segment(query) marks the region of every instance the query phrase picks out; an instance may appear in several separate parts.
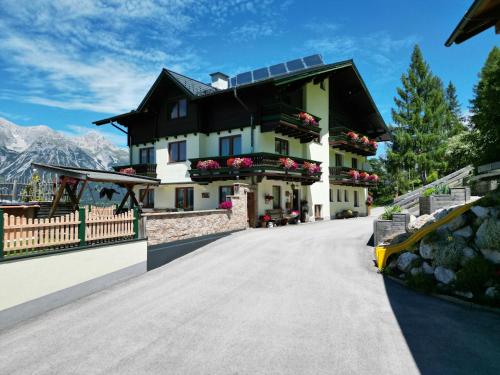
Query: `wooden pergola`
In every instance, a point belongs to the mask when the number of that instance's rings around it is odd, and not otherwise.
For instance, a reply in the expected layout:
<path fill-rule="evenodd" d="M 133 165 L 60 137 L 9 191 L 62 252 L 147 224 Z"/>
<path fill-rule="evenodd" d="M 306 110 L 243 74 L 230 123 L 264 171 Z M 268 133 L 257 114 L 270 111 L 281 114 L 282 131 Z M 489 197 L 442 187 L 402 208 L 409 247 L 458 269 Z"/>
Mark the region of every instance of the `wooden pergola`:
<path fill-rule="evenodd" d="M 32 163 L 34 168 L 59 175 L 60 179 L 60 185 L 55 195 L 48 215 L 50 219 L 54 214 L 65 191 L 66 192 L 74 209 L 76 210 L 83 195 L 84 190 L 90 182 L 112 183 L 117 185 L 126 189 L 126 193 L 117 209 L 117 213 L 122 212 L 127 201 L 130 199 L 130 208 L 136 206 L 140 208 L 140 206 L 133 189 L 137 186 L 145 186 L 144 191 L 138 199 L 142 201 L 150 188 L 160 184 L 160 180 L 153 178 L 108 171 L 63 166 Z"/>

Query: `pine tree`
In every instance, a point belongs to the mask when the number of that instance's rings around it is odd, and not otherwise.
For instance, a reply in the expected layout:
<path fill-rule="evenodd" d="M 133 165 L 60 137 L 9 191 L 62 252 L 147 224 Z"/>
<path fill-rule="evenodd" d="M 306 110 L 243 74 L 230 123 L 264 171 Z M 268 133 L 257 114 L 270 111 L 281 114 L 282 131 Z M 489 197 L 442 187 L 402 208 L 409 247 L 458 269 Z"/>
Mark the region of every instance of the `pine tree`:
<path fill-rule="evenodd" d="M 456 92 L 456 88 L 452 82 L 450 81 L 447 86 L 445 96 L 448 109 L 447 130 L 449 138 L 462 132 L 466 129 L 464 125 L 465 120 L 461 112 L 461 106 L 458 100 Z"/>
<path fill-rule="evenodd" d="M 474 97 L 471 102 L 471 123 L 475 132 L 474 143 L 477 154 L 476 161 L 478 165 L 491 162 L 500 161 L 500 112 L 499 108 L 500 102 L 500 48 L 494 47 L 490 53 L 479 75 L 479 82 L 474 88 Z"/>
<path fill-rule="evenodd" d="M 427 178 L 432 171 L 440 171 L 444 169 L 446 163 L 443 159 L 447 136 L 447 120 L 449 116 L 449 108 L 446 100 L 442 82 L 439 78 L 433 75 L 428 65 L 425 61 L 418 45 L 416 45 L 411 56 L 411 62 L 407 72 L 401 76 L 402 87 L 397 88 L 397 95 L 394 99 L 396 108 L 392 110 L 392 115 L 395 125 L 393 133 L 393 142 L 388 154 L 388 171 L 395 176 L 403 176 L 404 180 L 399 182 L 398 192 L 403 192 L 410 187 L 405 185 L 412 185 L 417 177 L 423 185 L 427 183 Z"/>

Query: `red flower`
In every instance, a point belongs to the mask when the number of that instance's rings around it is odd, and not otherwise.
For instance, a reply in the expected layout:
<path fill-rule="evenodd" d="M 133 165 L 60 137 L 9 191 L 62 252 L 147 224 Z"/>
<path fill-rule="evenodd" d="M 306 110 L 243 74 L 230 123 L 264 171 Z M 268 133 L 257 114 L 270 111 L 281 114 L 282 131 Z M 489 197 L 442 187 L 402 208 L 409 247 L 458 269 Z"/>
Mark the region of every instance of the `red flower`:
<path fill-rule="evenodd" d="M 262 216 L 262 221 L 267 222 L 271 221 L 271 219 L 270 215 L 266 214 Z"/>
<path fill-rule="evenodd" d="M 371 146 L 376 149 L 378 148 L 378 143 L 374 140 L 373 139 L 369 141 L 370 146 Z"/>
<path fill-rule="evenodd" d="M 358 180 L 360 176 L 359 172 L 356 170 L 350 170 L 348 173 L 349 176 L 354 180 Z"/>
<path fill-rule="evenodd" d="M 135 169 L 131 167 L 127 167 L 129 168 L 124 168 L 120 169 L 120 171 L 118 172 L 130 175 L 135 175 L 136 173 Z"/>
<path fill-rule="evenodd" d="M 228 167 L 232 167 L 234 163 L 235 158 L 234 160 L 234 158 L 229 158 L 227 161 L 227 165 Z"/>
<path fill-rule="evenodd" d="M 369 141 L 368 137 L 364 136 L 363 136 L 358 140 L 365 145 L 368 145 L 370 141 Z"/>
<path fill-rule="evenodd" d="M 219 209 L 231 209 L 232 207 L 232 202 L 230 201 L 225 201 L 219 204 Z"/>
<path fill-rule="evenodd" d="M 379 180 L 379 176 L 375 174 L 371 174 L 373 175 L 368 176 L 368 180 L 374 182 L 378 182 Z"/>
<path fill-rule="evenodd" d="M 358 134 L 354 133 L 356 132 L 350 131 L 346 134 L 350 139 L 355 140 L 357 140 L 359 138 Z"/>
<path fill-rule="evenodd" d="M 362 180 L 366 181 L 368 179 L 369 175 L 369 174 L 363 171 L 364 172 L 360 172 L 359 174 L 359 178 Z"/>

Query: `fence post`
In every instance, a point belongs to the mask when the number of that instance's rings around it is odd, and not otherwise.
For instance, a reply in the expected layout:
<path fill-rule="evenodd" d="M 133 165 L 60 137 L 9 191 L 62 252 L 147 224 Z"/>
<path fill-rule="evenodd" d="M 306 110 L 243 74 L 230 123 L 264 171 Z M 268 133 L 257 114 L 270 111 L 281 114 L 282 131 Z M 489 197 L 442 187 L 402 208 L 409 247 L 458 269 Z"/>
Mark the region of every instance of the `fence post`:
<path fill-rule="evenodd" d="M 3 258 L 3 254 L 4 242 L 3 244 L 4 236 L 4 218 L 3 213 L 4 215 L 3 209 L 0 208 L 0 258 Z"/>
<path fill-rule="evenodd" d="M 85 208 L 79 208 L 79 219 L 80 223 L 78 229 L 78 234 L 80 241 L 80 246 L 84 246 L 85 244 L 85 229 L 86 225 L 85 220 Z"/>
<path fill-rule="evenodd" d="M 134 237 L 136 240 L 139 236 L 139 217 L 138 208 L 136 207 L 134 207 L 133 212 L 134 217 L 133 222 Z"/>

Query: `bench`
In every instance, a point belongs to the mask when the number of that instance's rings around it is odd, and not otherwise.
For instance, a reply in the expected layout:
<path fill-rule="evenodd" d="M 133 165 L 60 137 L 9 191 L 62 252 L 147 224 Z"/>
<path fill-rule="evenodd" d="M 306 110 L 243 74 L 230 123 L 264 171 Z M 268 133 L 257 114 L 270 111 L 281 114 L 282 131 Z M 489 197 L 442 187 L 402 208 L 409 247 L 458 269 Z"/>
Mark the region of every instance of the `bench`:
<path fill-rule="evenodd" d="M 270 209 L 265 211 L 267 215 L 271 216 L 271 222 L 278 225 L 286 225 L 288 221 L 288 219 L 284 218 L 284 214 L 282 209 L 280 208 L 278 209 Z"/>

